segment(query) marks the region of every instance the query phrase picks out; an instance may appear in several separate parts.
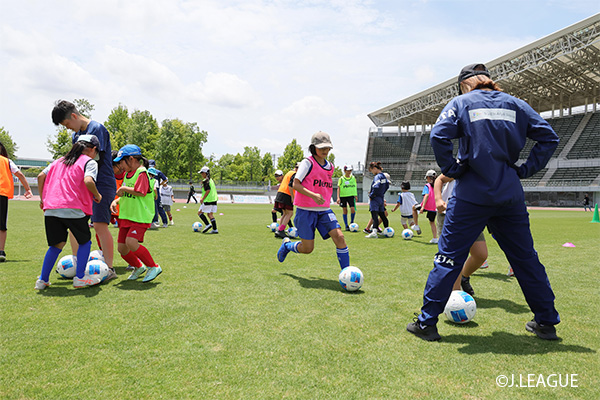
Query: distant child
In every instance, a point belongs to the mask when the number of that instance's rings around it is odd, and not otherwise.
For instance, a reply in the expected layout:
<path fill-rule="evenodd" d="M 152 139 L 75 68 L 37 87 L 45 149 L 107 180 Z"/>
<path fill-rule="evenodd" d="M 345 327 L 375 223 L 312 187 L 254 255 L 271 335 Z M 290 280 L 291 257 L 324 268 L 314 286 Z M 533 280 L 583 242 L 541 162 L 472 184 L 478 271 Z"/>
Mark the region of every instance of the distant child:
<path fill-rule="evenodd" d="M 296 165 L 292 170 L 287 172 L 282 179 L 274 203 L 274 209 L 279 209 L 282 213 L 281 223 L 275 233 L 275 238 L 284 238 L 288 236 L 285 231 L 287 223 L 291 225 L 291 221 L 293 214 L 293 203 L 294 195 L 293 182 L 292 180 L 298 170 Z"/>
<path fill-rule="evenodd" d="M 351 174 L 354 168 L 350 165 L 344 165 L 344 175 L 340 177 L 338 181 L 337 202 L 342 208 L 343 214 L 343 218 L 345 225 L 345 230 L 350 232 L 347 215 L 348 213 L 348 206 L 350 206 L 351 218 L 351 223 L 354 223 L 356 202 L 358 200 L 357 193 L 357 184 L 355 176 Z"/>
<path fill-rule="evenodd" d="M 120 169 L 126 172 L 122 185 L 117 192 L 118 198 L 111 203 L 111 210 L 116 211 L 116 206 L 120 205 L 119 221 L 118 250 L 122 257 L 127 263 L 135 268 L 128 280 L 137 280 L 143 272 L 147 272 L 142 282 L 150 282 L 162 273 L 162 269 L 153 259 L 147 248 L 139 243 L 143 243 L 146 230 L 150 227 L 155 211 L 153 184 L 147 171 L 149 165 L 147 159 L 142 156 L 141 150 L 137 145 L 127 144 L 120 149 L 114 161 L 118 163 Z"/>
<path fill-rule="evenodd" d="M 189 182 L 189 187 L 187 199 L 186 204 L 188 204 L 190 200 L 192 197 L 197 205 L 197 200 L 195 196 L 195 194 L 196 192 L 192 181 Z"/>
<path fill-rule="evenodd" d="M 418 203 L 415 198 L 414 194 L 410 192 L 411 186 L 409 181 L 403 181 L 401 184 L 401 192 L 399 195 L 397 203 L 392 212 L 395 212 L 399 207 L 401 211 L 401 222 L 404 229 L 410 228 L 416 231 L 420 234 L 420 228 L 415 224 L 413 216 L 414 212 L 413 206 L 417 205 Z"/>
<path fill-rule="evenodd" d="M 203 178 L 202 185 L 202 196 L 200 202 L 200 207 L 198 213 L 198 215 L 205 225 L 205 227 L 202 231 L 202 233 L 218 234 L 217 224 L 214 215 L 217 211 L 217 206 L 218 196 L 215 183 L 210 176 L 210 172 L 209 167 L 205 166 L 201 168 L 200 172 Z M 210 219 L 210 223 L 205 214 L 206 213 Z"/>
<path fill-rule="evenodd" d="M 91 246 L 91 235 L 88 221 L 93 212 L 93 203 L 101 203 L 102 197 L 96 186 L 95 181 L 98 171 L 98 163 L 92 159 L 98 155 L 99 142 L 96 136 L 90 135 L 81 135 L 66 155 L 55 161 L 38 175 L 38 185 L 40 196 L 40 207 L 44 212 L 45 227 L 47 242 L 49 247 L 44 258 L 41 273 L 35 285 L 36 290 L 44 290 L 50 285 L 49 277 L 58 257 L 66 243 L 69 230 L 73 235 L 78 243 L 76 275 L 73 279 L 73 287 L 78 288 L 94 285 L 102 282 L 99 277 L 85 277 L 85 270 Z"/>
<path fill-rule="evenodd" d="M 173 189 L 166 181 L 161 185 L 160 189 L 161 203 L 163 208 L 167 215 L 171 225 L 175 225 L 173 219 L 171 212 L 171 207 L 174 203 L 174 194 Z"/>
<path fill-rule="evenodd" d="M 436 177 L 436 172 L 433 170 L 428 170 L 425 177 L 426 181 L 426 184 L 423 189 L 423 197 L 422 201 L 420 205 L 415 206 L 415 209 L 421 214 L 427 211 L 426 215 L 429 221 L 433 237 L 429 242 L 437 245 L 438 241 L 437 231 L 436 227 L 435 220 L 437 212 L 436 209 L 436 201 L 434 193 L 433 187 Z M 418 220 L 414 222 L 418 224 Z"/>
<path fill-rule="evenodd" d="M 326 159 L 333 146 L 329 134 L 322 132 L 317 132 L 312 136 L 309 148 L 311 156 L 301 161 L 300 165 L 294 179 L 293 187 L 295 191 L 294 204 L 296 208 L 295 222 L 301 242 L 291 242 L 289 238 L 284 238 L 277 254 L 278 261 L 283 262 L 289 252 L 308 254 L 312 252 L 314 248 L 315 229 L 316 229 L 324 240 L 331 237 L 336 247 L 337 259 L 342 270 L 349 265 L 349 251 L 343 233 L 335 215 L 330 207 L 330 203 L 333 190 L 332 178 L 335 166 Z"/>
<path fill-rule="evenodd" d="M 369 209 L 371 213 L 372 225 L 371 233 L 365 236 L 367 238 L 378 238 L 378 233 L 379 219 L 381 219 L 385 228 L 389 227 L 389 221 L 386 215 L 385 204 L 385 194 L 389 187 L 389 179 L 384 175 L 381 162 L 371 162 L 368 169 L 374 176 L 369 194 Z"/>
<path fill-rule="evenodd" d="M 18 177 L 19 180 L 25 189 L 24 197 L 28 199 L 32 197 L 32 193 L 29 185 L 24 175 L 13 161 L 8 158 L 8 152 L 4 146 L 0 141 L 0 262 L 6 261 L 5 245 L 7 237 L 8 200 L 13 198 L 14 194 L 14 185 L 13 174 Z"/>
<path fill-rule="evenodd" d="M 281 213 L 283 217 L 283 209 L 279 207 L 278 206 L 277 201 L 274 201 L 274 204 L 272 209 L 271 212 L 272 223 L 277 223 L 277 213 Z M 281 188 L 281 183 L 283 180 L 284 176 L 283 171 L 278 169 L 274 173 L 275 178 L 277 182 L 279 185 L 278 191 L 276 197 L 279 193 L 279 189 Z M 293 226 L 290 219 L 287 223 L 289 224 L 289 228 Z M 267 228 L 271 229 L 271 227 L 270 223 L 267 227 Z"/>
<path fill-rule="evenodd" d="M 96 183 L 98 190 L 102 195 L 102 201 L 98 204 L 93 204 L 93 213 L 91 220 L 95 231 L 99 238 L 105 261 L 109 268 L 108 280 L 118 277 L 113 267 L 114 249 L 113 237 L 109 229 L 111 218 L 110 205 L 115 196 L 116 190 L 115 177 L 112 166 L 110 135 L 106 128 L 97 121 L 91 120 L 80 114 L 75 105 L 62 99 L 56 103 L 52 111 L 52 120 L 55 125 L 61 125 L 73 131 L 72 140 L 74 144 L 80 135 L 93 135 L 97 137 L 100 144 L 98 148 L 98 172 Z M 75 244 L 71 243 L 74 255 L 77 251 Z"/>

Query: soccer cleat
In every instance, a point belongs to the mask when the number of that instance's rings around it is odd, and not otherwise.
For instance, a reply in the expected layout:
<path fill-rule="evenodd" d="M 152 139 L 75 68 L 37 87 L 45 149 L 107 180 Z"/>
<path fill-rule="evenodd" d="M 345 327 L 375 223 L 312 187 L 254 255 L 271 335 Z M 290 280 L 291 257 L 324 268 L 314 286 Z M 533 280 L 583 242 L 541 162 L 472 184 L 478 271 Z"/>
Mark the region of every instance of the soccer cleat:
<path fill-rule="evenodd" d="M 81 288 L 98 284 L 101 282 L 101 278 L 94 276 L 85 276 L 81 279 L 75 276 L 73 279 L 73 287 L 76 288 Z"/>
<path fill-rule="evenodd" d="M 212 225 L 208 224 L 209 225 L 206 225 L 204 229 L 203 228 L 202 233 L 206 233 L 210 231 L 212 229 Z"/>
<path fill-rule="evenodd" d="M 34 289 L 37 290 L 43 290 L 50 286 L 50 282 L 46 282 L 40 279 L 38 279 L 35 284 Z"/>
<path fill-rule="evenodd" d="M 164 223 L 162 226 L 162 228 L 167 228 L 168 227 L 168 223 Z"/>
<path fill-rule="evenodd" d="M 207 233 L 211 234 L 217 234 L 219 233 L 217 229 L 213 229 L 213 230 Z"/>
<path fill-rule="evenodd" d="M 526 323 L 526 330 L 536 335 L 540 338 L 546 340 L 557 340 L 559 339 L 556 333 L 556 328 L 552 325 L 542 325 L 538 324 L 535 320 L 533 320 Z"/>
<path fill-rule="evenodd" d="M 461 287 L 464 292 L 466 292 L 472 296 L 474 296 L 475 293 L 473 288 L 470 283 L 470 277 L 461 276 Z"/>
<path fill-rule="evenodd" d="M 6 259 L 6 254 L 4 250 L 0 250 L 0 262 L 4 262 Z"/>
<path fill-rule="evenodd" d="M 489 266 L 487 258 L 479 268 L 482 269 L 487 269 Z"/>
<path fill-rule="evenodd" d="M 438 333 L 436 325 L 426 325 L 425 328 L 422 328 L 420 323 L 418 320 L 417 313 L 413 319 L 413 321 L 407 325 L 407 331 L 424 340 L 429 341 L 438 341 L 442 338 Z"/>
<path fill-rule="evenodd" d="M 174 225 L 174 221 L 172 219 L 170 222 L 171 225 Z"/>
<path fill-rule="evenodd" d="M 438 243 L 438 238 L 432 238 L 429 242 L 429 243 L 436 244 Z"/>
<path fill-rule="evenodd" d="M 375 230 L 373 231 L 364 237 L 367 238 L 378 238 L 379 236 L 377 231 Z"/>
<path fill-rule="evenodd" d="M 285 231 L 281 231 L 277 230 L 274 234 L 274 235 L 276 238 L 280 238 L 282 239 L 288 237 Z"/>
<path fill-rule="evenodd" d="M 349 226 L 346 226 L 345 229 L 345 231 L 350 231 L 350 230 Z"/>
<path fill-rule="evenodd" d="M 142 282 L 149 282 L 153 280 L 159 275 L 162 273 L 162 268 L 158 265 L 155 267 L 151 267 L 147 268 L 147 272 Z"/>
<path fill-rule="evenodd" d="M 364 231 L 363 232 L 368 234 L 371 233 L 371 230 L 366 228 L 362 230 Z"/>
<path fill-rule="evenodd" d="M 514 272 L 512 267 L 509 267 L 509 269 L 507 273 L 507 276 L 511 277 L 514 276 Z"/>
<path fill-rule="evenodd" d="M 153 230 L 158 230 L 160 225 L 157 223 L 151 223 L 150 228 L 148 229 Z"/>
<path fill-rule="evenodd" d="M 412 229 L 419 235 L 421 235 L 422 232 L 419 226 L 420 225 L 413 225 Z"/>
<path fill-rule="evenodd" d="M 117 278 L 117 276 L 116 272 L 114 268 L 109 268 L 108 271 L 107 277 L 103 280 L 106 281 L 108 281 Z"/>
<path fill-rule="evenodd" d="M 128 278 L 128 280 L 137 280 L 140 276 L 141 274 L 145 272 L 147 268 L 146 267 L 142 265 L 141 267 L 135 269 L 132 273 Z"/>
<path fill-rule="evenodd" d="M 286 243 L 290 242 L 290 239 L 286 237 L 282 241 L 280 248 L 277 253 L 277 257 L 278 261 L 282 263 L 285 259 L 290 250 L 287 249 L 286 244 Z"/>

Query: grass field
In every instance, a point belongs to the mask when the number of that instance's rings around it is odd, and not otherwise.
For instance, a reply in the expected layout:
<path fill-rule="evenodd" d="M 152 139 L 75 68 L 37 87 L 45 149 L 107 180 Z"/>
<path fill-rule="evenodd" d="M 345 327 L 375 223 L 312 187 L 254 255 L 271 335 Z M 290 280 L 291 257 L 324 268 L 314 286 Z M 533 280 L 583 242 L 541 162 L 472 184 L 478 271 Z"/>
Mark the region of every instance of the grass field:
<path fill-rule="evenodd" d="M 195 206 L 175 205 L 175 226 L 147 233 L 145 243 L 165 271 L 152 283 L 126 281 L 125 261 L 115 256 L 119 278 L 92 288 L 73 290 L 72 282 L 51 274 L 52 287 L 38 294 L 33 288 L 46 250 L 43 216 L 36 202 L 10 201 L 6 263 L 0 264 L 0 399 L 496 399 L 600 399 L 600 260 L 600 224 L 590 223 L 593 214 L 580 211 L 531 211 L 531 225 L 537 249 L 549 275 L 562 321 L 557 327 L 561 342 L 546 342 L 525 331 L 525 325 L 532 317 L 515 278 L 506 277 L 508 263 L 493 239 L 487 235 L 490 269 L 478 271 L 471 279 L 479 308 L 474 321 L 462 327 L 440 320 L 439 329 L 443 341 L 432 343 L 420 340 L 404 330 L 421 305 L 424 285 L 436 250 L 428 226 L 410 242 L 399 238 L 368 240 L 361 234 L 346 234 L 352 264 L 362 269 L 366 276 L 363 290 L 353 294 L 342 292 L 337 279 L 339 269 L 332 242 L 317 240 L 313 255 L 290 254 L 282 265 L 274 257 L 280 243 L 265 227 L 270 221 L 268 205 L 219 205 L 219 235 L 192 233 L 191 225 L 197 219 Z M 516 387 L 500 387 L 496 382 L 500 374 L 516 381 Z M 363 228 L 369 214 L 364 206 L 358 209 L 357 221 Z M 400 231 L 399 214 L 391 214 L 391 225 Z M 548 387 L 560 377 L 567 387 Z M 564 242 L 574 242 L 575 248 L 561 247 Z M 68 245 L 60 256 L 70 253 Z"/>

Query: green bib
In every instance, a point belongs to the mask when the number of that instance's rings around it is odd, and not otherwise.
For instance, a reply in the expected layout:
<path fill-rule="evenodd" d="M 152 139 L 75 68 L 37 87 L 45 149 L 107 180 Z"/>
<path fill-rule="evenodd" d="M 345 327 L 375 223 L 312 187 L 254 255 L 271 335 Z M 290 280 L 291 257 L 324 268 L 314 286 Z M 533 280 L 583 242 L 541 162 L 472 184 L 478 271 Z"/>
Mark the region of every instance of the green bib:
<path fill-rule="evenodd" d="M 144 196 L 136 196 L 129 194 L 125 194 L 119 199 L 120 209 L 119 218 L 141 223 L 151 223 L 155 213 L 155 209 L 153 185 L 154 181 L 153 179 L 149 179 L 150 188 L 148 189 L 151 191 Z M 132 177 L 128 179 L 125 175 L 122 186 L 130 187 L 133 188 L 140 174 L 147 171 L 145 167 L 140 166 Z"/>
<path fill-rule="evenodd" d="M 356 179 L 352 174 L 351 177 L 347 178 L 343 176 L 339 178 L 338 185 L 340 197 L 352 197 L 357 196 L 357 186 Z"/>
<path fill-rule="evenodd" d="M 204 202 L 215 202 L 218 200 L 218 196 L 215 184 L 213 180 L 209 179 L 210 192 L 209 193 L 205 199 Z M 202 186 L 202 195 L 203 197 L 205 192 L 204 185 L 202 185 Z"/>

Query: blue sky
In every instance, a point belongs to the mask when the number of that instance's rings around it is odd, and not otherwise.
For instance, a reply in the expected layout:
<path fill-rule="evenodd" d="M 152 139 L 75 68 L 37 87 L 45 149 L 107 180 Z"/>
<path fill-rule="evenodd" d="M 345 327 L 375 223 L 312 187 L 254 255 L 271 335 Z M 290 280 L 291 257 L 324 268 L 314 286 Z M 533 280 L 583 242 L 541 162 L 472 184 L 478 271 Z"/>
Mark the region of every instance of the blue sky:
<path fill-rule="evenodd" d="M 113 108 L 122 103 L 131 110 L 149 110 L 159 122 L 172 117 L 196 123 L 209 133 L 204 155 L 242 152 L 244 146 L 257 146 L 264 152 L 279 154 L 294 137 L 306 148 L 312 134 L 319 130 L 331 133 L 337 165 L 364 163 L 368 129 L 372 124 L 367 114 L 456 76 L 461 67 L 472 62 L 487 62 L 599 12 L 599 1 L 478 1 L 254 0 L 186 0 L 77 0 L 25 0 L 21 2 L 0 1 L 0 123 L 19 145 L 18 157 L 49 158 L 44 142 L 56 131 L 49 116 L 55 99 L 87 98 L 96 107 L 92 117 L 102 123 Z"/>

